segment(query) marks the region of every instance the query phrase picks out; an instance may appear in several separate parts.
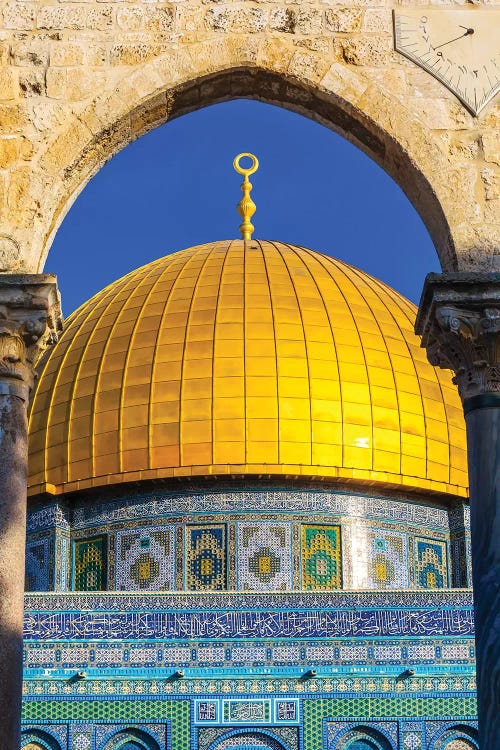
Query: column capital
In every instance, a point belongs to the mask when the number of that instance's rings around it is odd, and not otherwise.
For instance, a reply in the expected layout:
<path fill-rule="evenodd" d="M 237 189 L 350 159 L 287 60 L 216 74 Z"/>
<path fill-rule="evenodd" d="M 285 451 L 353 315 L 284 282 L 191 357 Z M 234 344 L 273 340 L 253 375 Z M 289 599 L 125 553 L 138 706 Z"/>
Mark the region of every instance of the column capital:
<path fill-rule="evenodd" d="M 56 342 L 62 327 L 62 319 L 60 301 L 56 277 L 51 274 L 0 274 L 0 395 L 10 394 L 18 396 L 27 401 L 36 376 L 35 367 L 37 360 L 46 347 Z"/>
<path fill-rule="evenodd" d="M 494 394 L 490 400 L 500 407 L 500 273 L 456 273 L 430 274 L 426 277 L 414 330 L 422 337 L 422 346 L 426 348 L 429 361 L 436 366 L 453 370 L 455 374 L 453 381 L 457 384 L 463 403 L 469 399 Z"/>

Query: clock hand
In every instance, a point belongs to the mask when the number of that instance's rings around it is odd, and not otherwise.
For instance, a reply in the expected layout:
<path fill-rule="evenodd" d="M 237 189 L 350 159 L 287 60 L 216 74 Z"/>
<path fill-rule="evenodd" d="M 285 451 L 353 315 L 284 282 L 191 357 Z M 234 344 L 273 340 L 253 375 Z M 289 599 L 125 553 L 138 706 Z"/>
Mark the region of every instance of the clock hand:
<path fill-rule="evenodd" d="M 474 33 L 474 29 L 470 28 L 466 28 L 465 32 L 461 35 L 457 37 L 439 45 L 438 46 L 432 48 L 435 50 L 440 49 L 439 48 L 458 40 L 468 35 L 472 35 Z M 465 27 L 460 26 L 462 27 L 460 28 L 465 28 Z"/>

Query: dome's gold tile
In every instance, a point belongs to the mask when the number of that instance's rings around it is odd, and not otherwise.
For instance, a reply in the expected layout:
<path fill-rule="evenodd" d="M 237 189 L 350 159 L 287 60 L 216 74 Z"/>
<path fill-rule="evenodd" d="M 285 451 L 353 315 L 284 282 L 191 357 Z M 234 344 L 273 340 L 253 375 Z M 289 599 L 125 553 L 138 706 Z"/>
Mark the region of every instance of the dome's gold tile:
<path fill-rule="evenodd" d="M 278 407 L 279 405 L 275 395 L 268 395 L 266 396 L 248 396 L 245 398 L 247 418 L 251 420 L 255 419 L 274 418 L 278 418 Z"/>

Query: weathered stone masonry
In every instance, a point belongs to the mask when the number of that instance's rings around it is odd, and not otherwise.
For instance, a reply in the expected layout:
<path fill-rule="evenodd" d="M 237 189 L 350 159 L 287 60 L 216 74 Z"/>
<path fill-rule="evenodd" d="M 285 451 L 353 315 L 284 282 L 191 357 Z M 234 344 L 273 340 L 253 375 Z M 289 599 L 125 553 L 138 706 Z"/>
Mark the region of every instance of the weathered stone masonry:
<path fill-rule="evenodd" d="M 384 0 L 357 2 L 199 2 L 37 2 L 13 0 L 2 4 L 3 29 L 0 44 L 0 271 L 41 271 L 52 239 L 75 195 L 108 158 L 132 140 L 170 118 L 203 105 L 244 95 L 283 105 L 314 118 L 348 137 L 381 164 L 406 191 L 428 226 L 445 270 L 492 270 L 499 261 L 494 217 L 498 203 L 498 111 L 492 102 L 476 119 L 437 81 L 393 50 L 392 10 L 395 5 Z M 433 7 L 465 7 L 461 4 L 439 3 Z"/>

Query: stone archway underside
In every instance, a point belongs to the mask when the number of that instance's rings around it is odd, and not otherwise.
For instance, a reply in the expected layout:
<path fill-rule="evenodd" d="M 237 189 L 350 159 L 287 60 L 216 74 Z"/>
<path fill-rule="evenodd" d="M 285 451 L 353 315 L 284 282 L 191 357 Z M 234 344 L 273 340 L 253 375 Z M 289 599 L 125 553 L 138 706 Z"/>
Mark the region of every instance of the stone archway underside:
<path fill-rule="evenodd" d="M 4 135 L 0 156 L 6 183 L 0 233 L 0 271 L 41 271 L 55 232 L 76 195 L 96 171 L 117 151 L 158 124 L 203 106 L 237 97 L 249 97 L 284 106 L 314 119 L 344 135 L 382 165 L 407 194 L 426 223 L 445 270 L 492 270 L 495 260 L 494 204 L 497 193 L 495 170 L 499 160 L 495 144 L 495 111 L 492 103 L 478 119 L 470 116 L 443 86 L 392 50 L 392 18 L 390 8 L 367 7 L 327 8 L 320 2 L 291 8 L 284 3 L 267 8 L 253 2 L 240 7 L 233 2 L 212 7 L 192 0 L 178 4 L 100 4 L 11 6 L 4 13 L 12 43 L 8 61 L 9 101 L 0 105 L 0 127 Z"/>

